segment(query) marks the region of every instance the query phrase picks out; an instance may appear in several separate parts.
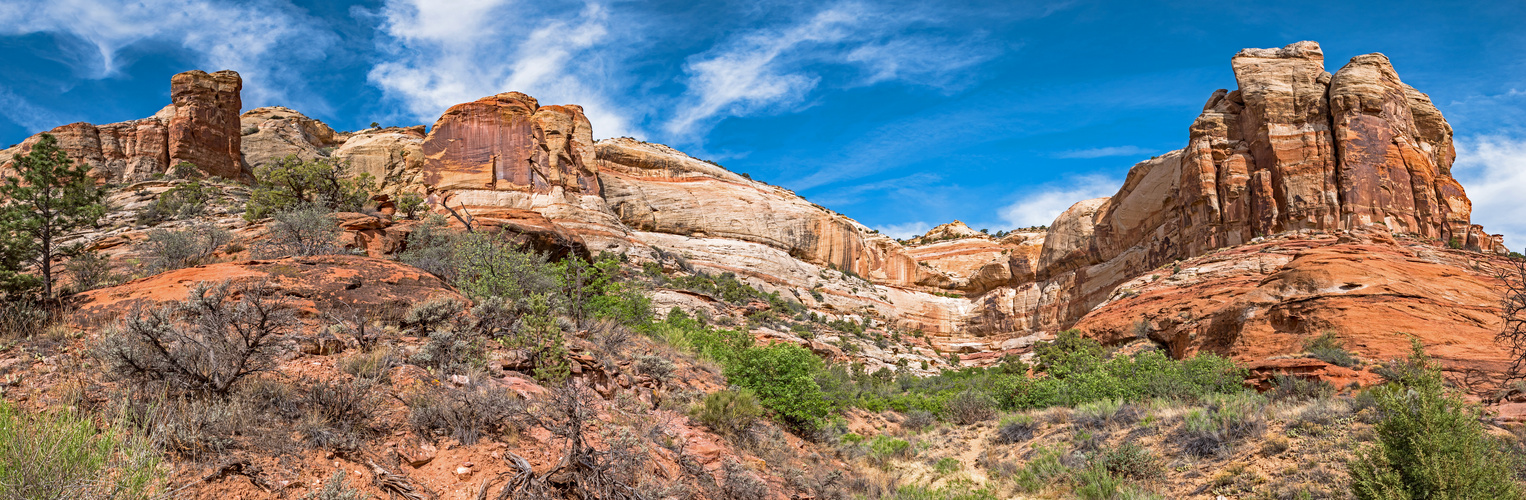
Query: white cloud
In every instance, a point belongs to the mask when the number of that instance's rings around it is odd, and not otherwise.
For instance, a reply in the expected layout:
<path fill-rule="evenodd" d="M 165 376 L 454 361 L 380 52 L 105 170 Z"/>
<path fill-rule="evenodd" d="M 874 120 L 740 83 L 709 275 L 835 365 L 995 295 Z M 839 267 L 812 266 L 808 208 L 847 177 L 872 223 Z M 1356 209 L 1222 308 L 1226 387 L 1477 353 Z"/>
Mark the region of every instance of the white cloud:
<path fill-rule="evenodd" d="M 998 210 L 998 216 L 1013 228 L 1046 225 L 1050 225 L 1057 216 L 1077 202 L 1115 194 L 1121 185 L 1121 180 L 1101 175 L 1090 175 L 1068 179 L 1062 184 L 1048 186 L 1044 189 L 1033 192 Z"/>
<path fill-rule="evenodd" d="M 21 126 L 29 133 L 44 131 L 74 121 L 51 110 L 41 107 L 18 95 L 7 88 L 0 86 L 0 115 Z"/>
<path fill-rule="evenodd" d="M 1506 246 L 1518 252 L 1526 247 L 1526 205 L 1520 201 L 1526 200 L 1526 139 L 1502 136 L 1477 136 L 1457 139 L 1458 156 L 1453 169 L 1454 177 L 1463 184 L 1472 203 L 1472 221 L 1485 227 L 1486 232 L 1505 235 Z"/>
<path fill-rule="evenodd" d="M 1142 148 L 1130 144 L 1125 146 L 1118 146 L 1104 147 L 1067 151 L 1054 154 L 1054 158 L 1071 159 L 1087 159 L 1107 157 L 1126 156 L 1137 156 L 1157 153 L 1158 150 Z"/>
<path fill-rule="evenodd" d="M 867 85 L 893 80 L 932 86 L 945 86 L 957 70 L 994 58 L 996 51 L 970 43 L 923 36 L 904 36 L 901 31 L 915 24 L 936 21 L 915 11 L 882 12 L 858 3 L 842 3 L 820 11 L 793 24 L 744 32 L 720 43 L 709 51 L 692 56 L 684 67 L 686 91 L 678 108 L 683 110 L 665 123 L 666 132 L 681 139 L 704 134 L 718 119 L 768 112 L 800 104 L 823 80 L 815 70 L 827 66 L 858 68 L 866 75 L 845 85 Z"/>
<path fill-rule="evenodd" d="M 93 78 L 115 77 L 127 61 L 122 60 L 127 49 L 137 43 L 151 41 L 178 44 L 209 71 L 232 68 L 244 77 L 246 107 L 276 103 L 291 96 L 287 90 L 304 86 L 302 73 L 290 70 L 299 63 L 322 59 L 337 36 L 285 0 L 227 1 L 205 0 L 150 0 L 131 2 L 115 2 L 104 0 L 43 0 L 10 3 L 0 8 L 0 35 L 12 36 L 39 33 L 63 34 L 89 47 L 81 54 L 73 54 L 75 68 Z"/>
<path fill-rule="evenodd" d="M 897 224 L 892 224 L 873 227 L 883 233 L 893 238 L 902 239 L 907 239 L 923 235 L 932 227 L 930 224 L 920 221 Z"/>
<path fill-rule="evenodd" d="M 372 68 L 367 78 L 391 98 L 399 100 L 413 118 L 431 122 L 450 106 L 507 91 L 520 91 L 537 98 L 543 104 L 582 104 L 598 136 L 636 135 L 636 125 L 628 112 L 630 105 L 617 105 L 611 86 L 619 83 L 603 71 L 613 55 L 607 50 L 612 38 L 610 13 L 600 4 L 590 3 L 570 12 L 535 13 L 532 5 L 512 0 L 474 0 L 466 2 L 438 2 L 427 0 L 388 0 L 376 14 L 380 48 L 388 57 Z"/>

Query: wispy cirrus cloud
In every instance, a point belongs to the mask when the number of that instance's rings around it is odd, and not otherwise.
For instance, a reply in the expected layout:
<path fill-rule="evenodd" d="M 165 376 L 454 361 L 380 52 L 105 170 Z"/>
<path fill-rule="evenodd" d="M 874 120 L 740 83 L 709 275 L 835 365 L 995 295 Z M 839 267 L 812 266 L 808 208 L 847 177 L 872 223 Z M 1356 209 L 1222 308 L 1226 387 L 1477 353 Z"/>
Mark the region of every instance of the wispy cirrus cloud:
<path fill-rule="evenodd" d="M 1132 145 L 1114 146 L 1065 151 L 1053 154 L 1053 157 L 1064 159 L 1087 159 L 1108 157 L 1129 156 L 1138 156 L 1158 153 L 1159 150 L 1143 148 Z"/>
<path fill-rule="evenodd" d="M 240 72 L 245 81 L 245 101 L 256 105 L 281 103 L 297 98 L 291 90 L 305 87 L 301 72 L 291 70 L 325 57 L 325 52 L 337 39 L 335 34 L 321 22 L 284 0 L 223 1 L 213 0 L 149 0 L 130 2 L 114 2 L 106 0 L 32 0 L 0 4 L 0 37 L 44 33 L 59 35 L 74 41 L 62 55 L 80 74 L 90 78 L 114 77 L 134 57 L 131 48 L 138 43 L 155 42 L 177 44 L 182 51 L 209 70 L 232 69 Z M 308 103 L 314 107 L 322 107 L 322 101 Z"/>
<path fill-rule="evenodd" d="M 921 221 L 916 221 L 897 224 L 890 224 L 873 227 L 877 230 L 893 238 L 902 239 L 907 239 L 923 235 L 932 227 L 929 223 Z"/>
<path fill-rule="evenodd" d="M 621 105 L 620 79 L 610 75 L 606 65 L 619 62 L 610 48 L 615 39 L 610 12 L 600 3 L 586 3 L 573 9 L 543 10 L 527 2 L 511 0 L 477 0 L 450 3 L 425 0 L 388 0 L 376 12 L 364 12 L 377 20 L 378 48 L 385 56 L 369 71 L 368 80 L 402 105 L 409 117 L 430 122 L 452 105 L 503 92 L 520 90 L 545 103 L 581 104 L 600 136 L 633 135 L 638 125 L 629 111 L 633 106 Z"/>
<path fill-rule="evenodd" d="M 1103 175 L 1088 175 L 1073 178 L 1041 187 L 998 210 L 998 216 L 1013 228 L 1046 225 L 1051 224 L 1057 216 L 1077 202 L 1115 194 L 1122 182 L 1118 179 Z"/>
<path fill-rule="evenodd" d="M 1488 231 L 1505 234 L 1506 246 L 1518 251 L 1526 247 L 1526 206 L 1519 201 L 1526 198 L 1526 138 L 1496 135 L 1461 138 L 1457 140 L 1457 158 L 1452 173 L 1465 187 L 1472 204 L 1472 219 L 1474 223 L 1483 224 Z"/>
<path fill-rule="evenodd" d="M 711 49 L 689 57 L 684 69 L 685 94 L 680 98 L 680 112 L 665 121 L 664 131 L 679 140 L 693 140 L 723 118 L 774 112 L 802 104 L 822 82 L 826 69 L 856 68 L 858 75 L 837 83 L 845 87 L 868 85 L 891 81 L 938 87 L 951 85 L 960 70 L 996 57 L 1000 51 L 978 43 L 982 33 L 966 34 L 962 37 L 906 34 L 908 26 L 939 23 L 936 18 L 914 10 L 885 11 L 869 5 L 849 2 L 833 5 L 786 24 L 750 30 L 724 40 Z"/>

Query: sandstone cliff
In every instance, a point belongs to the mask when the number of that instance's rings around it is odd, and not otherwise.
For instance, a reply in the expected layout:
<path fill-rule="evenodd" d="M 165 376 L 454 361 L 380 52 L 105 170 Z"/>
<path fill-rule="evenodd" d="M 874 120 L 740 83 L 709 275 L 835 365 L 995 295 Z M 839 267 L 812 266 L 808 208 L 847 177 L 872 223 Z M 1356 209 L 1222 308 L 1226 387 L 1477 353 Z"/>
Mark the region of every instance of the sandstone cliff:
<path fill-rule="evenodd" d="M 252 179 L 251 171 L 241 162 L 239 121 L 241 80 L 236 72 L 225 70 L 210 74 L 200 71 L 193 71 L 177 74 L 171 80 L 172 103 L 149 118 L 97 126 L 86 123 L 64 125 L 48 131 L 59 139 L 60 146 L 72 161 L 92 165 L 92 176 L 102 181 L 117 183 L 144 180 L 183 161 L 194 164 L 207 175 L 242 181 Z M 8 168 L 11 158 L 29 151 L 39 138 L 40 134 L 0 153 L 0 169 Z"/>

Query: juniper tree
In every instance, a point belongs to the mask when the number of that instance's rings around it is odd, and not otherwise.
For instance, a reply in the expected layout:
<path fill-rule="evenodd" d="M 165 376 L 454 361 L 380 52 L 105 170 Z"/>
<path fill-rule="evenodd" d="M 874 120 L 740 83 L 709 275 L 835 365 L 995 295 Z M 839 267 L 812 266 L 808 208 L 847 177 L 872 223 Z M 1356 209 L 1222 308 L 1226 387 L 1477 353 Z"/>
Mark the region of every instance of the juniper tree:
<path fill-rule="evenodd" d="M 7 175 L 0 184 L 0 268 L 0 281 L 10 292 L 35 286 L 37 278 L 22 273 L 28 265 L 35 265 L 40 274 L 44 297 L 54 297 L 55 270 L 52 262 L 54 258 L 67 253 L 59 244 L 68 233 L 97 223 L 106 210 L 103 204 L 104 192 L 88 174 L 91 168 L 88 164 L 76 164 L 57 146 L 57 139 L 50 134 L 44 134 L 27 155 L 15 157 L 13 175 Z"/>

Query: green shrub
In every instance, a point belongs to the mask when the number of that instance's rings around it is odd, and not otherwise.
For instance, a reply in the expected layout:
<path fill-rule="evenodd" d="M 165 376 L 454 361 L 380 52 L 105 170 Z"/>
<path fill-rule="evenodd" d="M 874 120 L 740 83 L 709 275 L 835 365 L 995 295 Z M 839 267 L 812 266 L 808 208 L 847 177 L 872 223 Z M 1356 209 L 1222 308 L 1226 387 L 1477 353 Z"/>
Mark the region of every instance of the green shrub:
<path fill-rule="evenodd" d="M 559 279 L 556 271 L 543 254 L 523 249 L 497 235 L 479 232 L 461 235 L 455 247 L 453 258 L 456 265 L 454 284 L 464 293 L 472 298 L 499 297 L 514 301 L 522 301 L 535 294 L 553 297 L 559 286 Z"/>
<path fill-rule="evenodd" d="M 217 188 L 193 180 L 173 187 L 159 194 L 153 202 L 139 210 L 136 216 L 136 222 L 141 225 L 152 225 L 171 220 L 192 218 L 205 212 L 208 204 L 217 193 Z"/>
<path fill-rule="evenodd" d="M 438 214 L 429 216 L 408 234 L 403 251 L 398 253 L 398 260 L 423 270 L 450 282 L 455 282 L 457 263 L 455 257 L 455 247 L 460 236 L 451 230 L 446 219 Z"/>
<path fill-rule="evenodd" d="M 251 193 L 244 215 L 245 220 L 252 221 L 302 206 L 317 205 L 332 211 L 359 211 L 370 200 L 373 182 L 369 174 L 363 173 L 351 177 L 348 161 L 326 158 L 304 161 L 292 155 L 258 168 L 254 172 L 257 183 Z"/>
<path fill-rule="evenodd" d="M 1257 435 L 1265 429 L 1264 411 L 1266 400 L 1255 393 L 1244 393 L 1216 396 L 1208 399 L 1208 408 L 1190 410 L 1184 417 L 1181 440 L 1187 452 L 1200 456 L 1211 456 L 1228 452 L 1239 439 Z"/>
<path fill-rule="evenodd" d="M 1093 464 L 1099 464 L 1111 475 L 1139 480 L 1157 479 L 1164 476 L 1165 468 L 1163 461 L 1149 450 L 1132 441 L 1115 448 L 1101 450 L 1093 457 Z"/>
<path fill-rule="evenodd" d="M 74 256 L 65 264 L 65 270 L 72 280 L 71 290 L 75 292 L 81 292 L 114 285 L 122 281 L 122 277 L 114 273 L 109 259 L 98 252 L 88 251 Z"/>
<path fill-rule="evenodd" d="M 814 378 L 814 374 L 820 370 L 821 360 L 810 351 L 794 344 L 774 344 L 766 347 L 757 347 L 740 350 L 733 359 L 725 363 L 725 375 L 730 382 L 755 392 L 764 406 L 776 413 L 784 423 L 801 429 L 814 430 L 833 409 Z"/>
<path fill-rule="evenodd" d="M 888 436 L 880 435 L 869 441 L 868 447 L 869 455 L 872 459 L 880 463 L 885 463 L 892 459 L 901 459 L 910 458 L 914 452 L 910 443 L 904 440 L 893 438 Z"/>
<path fill-rule="evenodd" d="M 157 471 L 160 458 L 145 439 L 116 430 L 101 431 L 90 419 L 68 412 L 26 415 L 7 402 L 0 400 L 0 498 L 50 500 L 54 499 L 95 498 L 149 499 L 159 482 Z"/>
<path fill-rule="evenodd" d="M 1273 389 L 1266 394 L 1273 401 L 1292 400 L 1296 401 L 1303 400 L 1317 400 L 1331 397 L 1335 392 L 1335 388 L 1330 382 L 1319 379 L 1312 379 L 1282 374 L 1275 374 L 1272 379 Z"/>
<path fill-rule="evenodd" d="M 763 410 L 754 394 L 746 389 L 727 389 L 707 394 L 704 399 L 691 410 L 691 415 L 697 420 L 721 434 L 732 436 L 739 436 L 750 430 L 758 418 L 762 416 Z"/>
<path fill-rule="evenodd" d="M 293 256 L 315 256 L 341 253 L 342 249 L 338 240 L 342 231 L 332 211 L 320 205 L 298 205 L 281 209 L 274 214 L 275 221 L 268 226 L 267 239 L 261 243 L 257 253 L 266 258 Z"/>
<path fill-rule="evenodd" d="M 156 273 L 196 266 L 208 263 L 214 253 L 231 239 L 231 232 L 209 225 L 199 225 L 183 229 L 170 230 L 166 229 L 154 229 L 148 232 L 147 240 L 144 245 L 150 271 Z"/>
<path fill-rule="evenodd" d="M 397 212 L 403 215 L 403 218 L 411 220 L 417 218 L 418 214 L 426 209 L 423 197 L 416 193 L 409 192 L 399 195 L 396 206 Z"/>
<path fill-rule="evenodd" d="M 1113 500 L 1120 495 L 1125 484 L 1120 478 L 1116 477 L 1101 463 L 1094 462 L 1090 465 L 1077 470 L 1074 475 L 1074 479 L 1077 485 L 1075 492 L 1078 497 L 1085 500 Z"/>
<path fill-rule="evenodd" d="M 1036 420 L 1030 415 L 1022 414 L 1002 419 L 998 427 L 996 442 L 1003 444 L 1014 444 L 1026 441 L 1032 438 L 1038 427 Z"/>
<path fill-rule="evenodd" d="M 964 465 L 958 460 L 951 457 L 945 457 L 938 460 L 934 465 L 934 470 L 940 474 L 949 474 L 962 469 Z"/>
<path fill-rule="evenodd" d="M 959 393 L 945 404 L 951 420 L 962 425 L 967 425 L 989 420 L 995 416 L 994 402 L 991 397 L 981 391 L 973 390 L 967 390 Z"/>
<path fill-rule="evenodd" d="M 504 434 L 514 429 L 514 418 L 524 411 L 525 405 L 520 399 L 501 386 L 490 386 L 474 381 L 459 388 L 450 383 L 433 389 L 424 389 L 412 397 L 408 405 L 410 409 L 409 422 L 418 433 L 449 437 L 465 445 L 476 443 L 482 436 Z"/>
<path fill-rule="evenodd" d="M 1352 492 L 1359 499 L 1469 499 L 1474 498 L 1523 499 L 1522 489 L 1512 476 L 1519 463 L 1505 451 L 1505 445 L 1487 434 L 1479 419 L 1480 409 L 1447 390 L 1439 370 L 1429 362 L 1418 341 L 1414 341 L 1407 376 L 1371 390 L 1383 418 L 1374 426 L 1378 441 L 1363 448 L 1347 466 L 1352 479 Z"/>
<path fill-rule="evenodd" d="M 1346 367 L 1355 366 L 1358 362 L 1349 351 L 1345 350 L 1333 332 L 1326 332 L 1306 342 L 1305 349 L 1308 356 L 1339 366 Z"/>
<path fill-rule="evenodd" d="M 1017 474 L 1015 480 L 1019 488 L 1023 491 L 1032 493 L 1041 491 L 1058 480 L 1069 474 L 1070 468 L 1063 463 L 1064 449 L 1058 446 L 1052 447 L 1039 447 L 1034 450 L 1034 455 Z"/>

